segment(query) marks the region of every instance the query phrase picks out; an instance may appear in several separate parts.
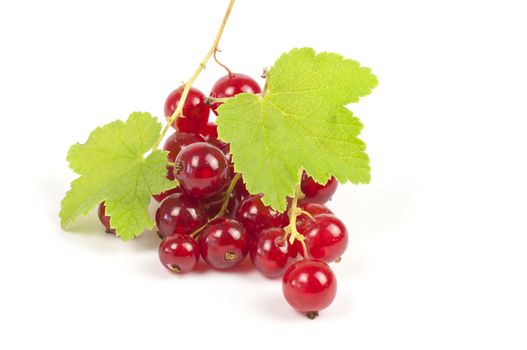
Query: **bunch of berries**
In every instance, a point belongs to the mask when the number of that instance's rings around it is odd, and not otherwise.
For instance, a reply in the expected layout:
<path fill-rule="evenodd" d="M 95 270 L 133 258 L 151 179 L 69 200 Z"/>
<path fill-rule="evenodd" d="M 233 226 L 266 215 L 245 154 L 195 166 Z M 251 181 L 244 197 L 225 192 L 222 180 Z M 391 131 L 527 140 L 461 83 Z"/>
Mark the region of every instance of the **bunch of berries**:
<path fill-rule="evenodd" d="M 338 261 L 347 248 L 348 234 L 345 225 L 324 205 L 336 191 L 338 183 L 334 177 L 325 184 L 318 184 L 304 172 L 300 187 L 303 195 L 295 205 L 294 225 L 299 239 L 291 239 L 291 207 L 282 214 L 263 204 L 261 194 L 251 194 L 247 191 L 241 174 L 235 173 L 229 145 L 218 138 L 217 125 L 209 120 L 210 109 L 215 114 L 221 100 L 242 93 L 261 94 L 261 88 L 255 80 L 243 74 L 230 73 L 216 82 L 208 98 L 196 88 L 190 88 L 181 116 L 172 124 L 177 131 L 167 138 L 163 148 L 168 152 L 167 178 L 178 181 L 180 186 L 153 196 L 160 204 L 155 217 L 159 235 L 162 239 L 158 252 L 163 266 L 175 273 L 184 273 L 193 270 L 201 257 L 210 266 L 217 269 L 229 269 L 239 264 L 249 255 L 255 268 L 269 278 L 282 278 L 284 295 L 289 305 L 313 318 L 318 315 L 318 311 L 330 305 L 336 295 L 336 279 L 328 263 Z M 165 114 L 168 118 L 174 113 L 183 93 L 183 86 L 170 93 L 165 103 Z M 110 218 L 105 215 L 105 206 L 102 202 L 99 208 L 99 218 L 108 233 L 116 233 L 110 226 Z"/>

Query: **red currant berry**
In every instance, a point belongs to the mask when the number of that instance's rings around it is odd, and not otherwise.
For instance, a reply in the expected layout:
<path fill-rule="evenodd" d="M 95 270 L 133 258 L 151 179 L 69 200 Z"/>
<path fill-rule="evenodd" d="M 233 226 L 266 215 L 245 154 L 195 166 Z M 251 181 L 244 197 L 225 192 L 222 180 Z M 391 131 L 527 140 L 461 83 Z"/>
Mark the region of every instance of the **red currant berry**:
<path fill-rule="evenodd" d="M 228 161 L 222 151 L 216 147 L 205 142 L 198 142 L 184 148 L 178 155 L 176 159 L 176 179 L 179 181 L 182 191 L 196 197 L 202 198 L 212 196 L 222 191 L 229 179 Z"/>
<path fill-rule="evenodd" d="M 270 228 L 261 232 L 256 240 L 250 247 L 250 257 L 255 267 L 266 276 L 270 278 L 274 278 L 282 276 L 288 267 L 296 261 L 299 256 L 299 253 L 295 247 L 290 244 L 288 240 L 284 236 L 284 231 L 280 228 Z"/>
<path fill-rule="evenodd" d="M 221 150 L 224 154 L 229 164 L 229 177 L 232 177 L 234 174 L 234 165 L 232 160 L 232 156 L 230 152 L 230 144 L 218 139 L 214 139 L 207 142 L 215 146 Z"/>
<path fill-rule="evenodd" d="M 161 204 L 156 213 L 156 222 L 159 233 L 160 236 L 164 238 L 176 234 L 188 235 L 206 223 L 207 215 L 199 201 L 183 193 L 174 194 L 166 198 Z"/>
<path fill-rule="evenodd" d="M 316 203 L 307 203 L 300 205 L 300 208 L 315 217 L 315 216 L 325 214 L 329 214 L 333 215 L 333 213 L 329 208 L 324 205 Z"/>
<path fill-rule="evenodd" d="M 330 200 L 336 190 L 338 186 L 338 181 L 332 176 L 325 185 L 320 184 L 315 182 L 313 178 L 309 176 L 304 172 L 302 177 L 301 188 L 302 192 L 304 193 L 305 197 L 300 200 L 301 203 L 316 203 L 323 204 Z"/>
<path fill-rule="evenodd" d="M 205 142 L 205 138 L 203 136 L 195 134 L 184 132 L 176 132 L 169 136 L 165 142 L 163 149 L 169 152 L 168 157 L 167 157 L 170 162 L 174 162 L 177 156 L 183 148 L 189 145 L 199 142 Z"/>
<path fill-rule="evenodd" d="M 283 294 L 288 303 L 294 308 L 301 312 L 305 312 L 309 315 L 315 316 L 318 311 L 329 306 L 335 298 L 337 287 L 336 279 L 331 269 L 325 262 L 306 259 L 308 260 L 301 260 L 295 263 L 285 272 L 282 283 Z"/>
<path fill-rule="evenodd" d="M 214 196 L 203 200 L 203 203 L 208 212 L 209 218 L 216 216 L 219 212 L 225 200 L 226 192 L 222 192 Z M 240 204 L 240 200 L 234 191 L 230 195 L 225 214 L 224 215 L 229 217 L 234 218 Z"/>
<path fill-rule="evenodd" d="M 199 258 L 199 248 L 195 240 L 189 236 L 176 234 L 175 235 L 164 238 L 160 244 L 158 250 L 159 257 L 163 265 L 172 272 L 179 273 L 189 272 L 197 265 Z"/>
<path fill-rule="evenodd" d="M 288 223 L 288 218 L 286 214 L 277 212 L 270 207 L 264 205 L 261 199 L 263 195 L 259 194 L 260 195 L 252 195 L 246 198 L 241 204 L 236 216 L 237 220 L 243 224 L 247 231 L 252 237 L 256 237 L 256 235 L 264 229 L 272 227 L 285 227 Z"/>
<path fill-rule="evenodd" d="M 319 259 L 329 263 L 334 261 L 341 257 L 348 245 L 348 236 L 346 228 L 342 221 L 330 214 L 323 214 L 315 216 L 315 220 L 303 226 L 301 233 L 305 236 L 305 242 L 308 254 L 312 258 Z"/>
<path fill-rule="evenodd" d="M 152 196 L 157 202 L 161 203 L 164 199 L 173 194 L 181 193 L 181 191 L 179 187 L 175 187 L 177 188 L 170 189 L 162 192 L 158 194 Z"/>
<path fill-rule="evenodd" d="M 200 133 L 206 141 L 215 146 L 219 148 L 225 155 L 228 161 L 232 164 L 231 159 L 232 157 L 230 153 L 230 144 L 218 139 L 217 125 L 213 122 L 209 122 L 205 128 Z"/>
<path fill-rule="evenodd" d="M 333 213 L 330 209 L 325 206 L 321 204 L 315 203 L 306 203 L 302 205 L 301 204 L 300 209 L 310 214 L 313 218 L 319 215 L 325 214 L 329 214 L 333 215 Z M 306 215 L 304 214 L 297 217 L 297 228 L 300 232 L 304 224 L 306 224 L 312 221 L 312 219 Z"/>
<path fill-rule="evenodd" d="M 105 212 L 106 212 L 105 202 L 101 202 L 98 209 L 98 216 L 100 221 L 105 228 L 105 232 L 109 234 L 115 234 L 115 229 L 111 228 L 110 221 L 110 216 L 107 216 Z"/>
<path fill-rule="evenodd" d="M 234 191 L 236 194 L 240 199 L 240 201 L 242 201 L 247 198 L 250 194 L 247 189 L 242 177 L 240 177 L 235 187 Z"/>
<path fill-rule="evenodd" d="M 206 141 L 210 142 L 216 140 L 217 140 L 218 136 L 217 125 L 210 121 L 200 133 L 205 139 Z"/>
<path fill-rule="evenodd" d="M 199 142 L 204 142 L 205 138 L 200 135 L 184 132 L 176 132 L 169 136 L 165 142 L 163 149 L 169 152 L 167 158 L 169 162 L 174 162 L 177 156 L 183 148 L 191 144 Z M 168 173 L 167 174 L 167 178 L 171 180 L 175 180 L 175 175 L 173 167 L 167 166 Z"/>
<path fill-rule="evenodd" d="M 205 95 L 199 90 L 192 87 L 189 92 L 183 108 L 182 115 L 173 123 L 177 130 L 184 132 L 188 132 L 197 134 L 206 127 L 210 111 L 210 107 L 205 102 Z M 184 89 L 182 86 L 175 90 L 167 97 L 164 108 L 165 114 L 167 117 L 172 115 L 176 109 Z"/>
<path fill-rule="evenodd" d="M 240 93 L 249 93 L 253 94 L 260 93 L 261 89 L 259 85 L 255 80 L 248 76 L 243 74 L 237 73 L 232 73 L 225 76 L 218 80 L 214 85 L 210 94 L 211 97 L 216 98 L 226 98 L 234 96 Z M 210 107 L 217 116 L 216 110 L 222 103 L 216 103 Z"/>
<path fill-rule="evenodd" d="M 230 153 L 230 144 L 222 141 L 218 139 L 214 140 L 209 141 L 209 142 L 217 147 L 224 153 L 226 157 L 229 162 L 232 162 L 232 156 Z"/>
<path fill-rule="evenodd" d="M 221 218 L 211 222 L 200 234 L 199 243 L 201 255 L 206 262 L 211 266 L 218 269 L 228 269 L 240 263 L 246 256 L 248 252 L 249 240 L 245 229 L 240 223 L 235 220 L 227 218 Z"/>
<path fill-rule="evenodd" d="M 233 177 L 235 173 L 234 168 L 234 164 L 232 159 L 232 155 L 230 152 L 230 145 L 220 140 L 216 140 L 215 144 L 225 155 L 229 165 L 228 169 L 229 175 L 230 179 L 231 178 Z"/>

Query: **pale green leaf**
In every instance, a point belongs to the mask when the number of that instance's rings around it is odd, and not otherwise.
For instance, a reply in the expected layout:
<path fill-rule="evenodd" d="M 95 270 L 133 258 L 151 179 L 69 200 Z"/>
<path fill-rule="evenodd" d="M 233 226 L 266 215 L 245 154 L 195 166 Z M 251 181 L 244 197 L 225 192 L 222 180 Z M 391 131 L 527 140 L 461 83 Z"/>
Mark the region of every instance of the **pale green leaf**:
<path fill-rule="evenodd" d="M 363 67 L 357 62 L 332 53 L 321 53 L 317 55 L 311 48 L 293 49 L 281 56 L 269 71 L 267 87 L 263 97 L 249 94 L 241 94 L 225 102 L 219 109 L 218 128 L 220 138 L 230 143 L 236 171 L 242 173 L 248 189 L 252 193 L 264 193 L 263 202 L 282 212 L 286 207 L 286 196 L 292 197 L 299 182 L 301 171 L 305 169 L 317 182 L 324 183 L 333 175 L 339 182 L 368 183 L 370 179 L 369 159 L 365 151 L 366 145 L 357 137 L 362 129 L 362 123 L 345 106 L 370 93 L 377 84 L 377 79 L 368 68 Z"/>
<path fill-rule="evenodd" d="M 106 201 L 106 212 L 111 218 L 111 226 L 124 241 L 139 235 L 146 229 L 152 228 L 154 224 L 148 213 L 148 206 L 152 195 L 174 187 L 178 184 L 166 178 L 167 151 L 155 151 L 145 156 L 160 135 L 161 125 L 156 118 L 147 113 L 136 112 L 131 114 L 126 122 L 118 120 L 93 130 L 85 144 L 76 144 L 71 147 L 67 158 L 72 169 L 81 176 L 72 182 L 71 187 L 61 204 L 61 224 L 65 229 L 80 216 L 85 215 L 102 201 Z"/>

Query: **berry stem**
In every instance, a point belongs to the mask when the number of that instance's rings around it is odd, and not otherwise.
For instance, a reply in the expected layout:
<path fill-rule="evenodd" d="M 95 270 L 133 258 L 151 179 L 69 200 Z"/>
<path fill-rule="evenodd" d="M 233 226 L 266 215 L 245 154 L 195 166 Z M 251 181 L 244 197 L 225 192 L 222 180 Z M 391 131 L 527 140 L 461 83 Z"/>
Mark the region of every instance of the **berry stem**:
<path fill-rule="evenodd" d="M 295 195 L 293 199 L 292 198 L 291 208 L 289 212 L 289 217 L 290 221 L 288 225 L 284 229 L 285 233 L 284 238 L 288 239 L 289 236 L 289 243 L 292 245 L 296 240 L 300 241 L 303 248 L 303 253 L 304 257 L 307 257 L 307 249 L 304 240 L 304 236 L 298 232 L 296 223 L 298 216 L 303 214 L 304 212 L 302 209 L 298 208 L 298 201 L 302 193 L 300 188 L 300 184 L 297 184 L 295 191 Z"/>
<path fill-rule="evenodd" d="M 265 75 L 265 83 L 264 87 L 262 91 L 262 96 L 264 96 L 268 94 L 268 90 L 269 72 L 267 68 L 265 68 L 262 75 L 262 77 L 263 79 Z"/>
<path fill-rule="evenodd" d="M 192 85 L 199 75 L 204 69 L 208 61 L 213 54 L 217 51 L 217 47 L 234 4 L 236 0 L 230 0 L 229 4 L 216 36 L 212 46 L 205 57 L 199 65 L 191 77 L 184 85 L 184 89 L 182 93 L 181 97 L 176 109 L 172 115 L 168 119 L 167 117 L 167 122 L 152 149 L 154 150 L 158 149 L 159 145 L 172 124 L 182 113 L 184 105 L 188 95 L 190 89 Z"/>
<path fill-rule="evenodd" d="M 208 96 L 210 97 L 206 97 L 205 102 L 209 106 L 216 103 L 223 103 L 233 97 L 216 98 L 212 97 Z"/>
<path fill-rule="evenodd" d="M 214 52 L 213 57 L 217 64 L 224 68 L 228 73 L 229 77 L 232 77 L 233 75 L 233 74 L 229 68 L 218 60 L 217 57 L 217 52 L 221 52 L 222 51 L 216 48 L 216 50 Z"/>
<path fill-rule="evenodd" d="M 205 103 L 210 106 L 216 103 L 224 103 L 230 99 L 234 98 L 236 96 L 229 97 L 217 98 L 209 96 L 205 98 Z M 263 94 L 261 93 L 256 93 L 252 95 L 254 95 L 261 98 L 263 97 Z"/>
<path fill-rule="evenodd" d="M 231 195 L 241 175 L 240 173 L 236 173 L 233 178 L 228 187 L 224 195 L 225 195 L 222 205 L 218 213 L 206 223 L 200 227 L 190 234 L 191 238 L 196 238 L 205 227 L 211 222 L 221 217 L 225 214 L 230 198 Z"/>

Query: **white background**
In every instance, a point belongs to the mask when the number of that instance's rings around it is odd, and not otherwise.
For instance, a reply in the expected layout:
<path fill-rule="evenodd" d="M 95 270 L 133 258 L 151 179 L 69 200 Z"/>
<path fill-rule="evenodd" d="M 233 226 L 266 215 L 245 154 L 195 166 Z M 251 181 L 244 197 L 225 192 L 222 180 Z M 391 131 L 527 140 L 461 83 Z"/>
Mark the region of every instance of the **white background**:
<path fill-rule="evenodd" d="M 103 234 L 95 216 L 79 221 L 72 234 L 61 231 L 58 222 L 59 203 L 74 176 L 64 158 L 71 143 L 84 142 L 93 128 L 140 109 L 161 116 L 165 95 L 189 77 L 210 46 L 228 1 L 11 1 L 0 1 L 0 115 L 2 222 L 0 249 L 0 349 L 165 349 L 243 349 L 295 348 L 300 349 L 527 349 L 527 238 L 526 103 L 527 59 L 525 37 L 527 30 L 523 1 L 450 1 L 334 1 L 238 1 L 223 37 L 221 59 L 234 70 L 258 77 L 263 67 L 270 66 L 281 53 L 294 47 L 310 46 L 319 51 L 335 51 L 371 67 L 381 82 L 372 95 L 351 107 L 366 125 L 362 138 L 368 143 L 374 177 L 370 186 L 341 186 L 330 206 L 348 225 L 352 243 L 341 264 L 333 266 L 339 283 L 337 299 L 316 321 L 309 321 L 292 310 L 283 299 L 279 281 L 268 280 L 245 267 L 233 272 L 203 271 L 178 277 L 168 274 L 157 261 L 157 239 L 151 232 L 127 244 Z M 195 84 L 207 93 L 215 80 L 225 73 L 212 62 Z"/>

